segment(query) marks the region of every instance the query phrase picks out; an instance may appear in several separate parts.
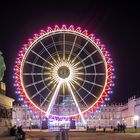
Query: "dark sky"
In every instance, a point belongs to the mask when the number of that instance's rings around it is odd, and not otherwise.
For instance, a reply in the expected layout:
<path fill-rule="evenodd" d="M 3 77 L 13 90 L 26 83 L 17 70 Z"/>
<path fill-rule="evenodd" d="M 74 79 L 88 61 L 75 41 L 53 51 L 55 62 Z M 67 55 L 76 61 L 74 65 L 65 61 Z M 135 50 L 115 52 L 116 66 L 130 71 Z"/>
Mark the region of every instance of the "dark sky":
<path fill-rule="evenodd" d="M 5 58 L 5 62 L 7 67 L 4 80 L 7 86 L 7 95 L 11 97 L 16 97 L 14 93 L 13 82 L 12 78 L 14 62 L 18 52 L 20 48 L 26 41 L 29 38 L 36 32 L 48 26 L 54 25 L 56 24 L 60 25 L 64 23 L 68 25 L 72 24 L 76 26 L 80 26 L 87 29 L 91 32 L 95 33 L 96 36 L 100 38 L 107 48 L 111 53 L 114 61 L 116 78 L 115 83 L 114 93 L 111 97 L 112 101 L 125 101 L 129 97 L 135 94 L 140 94 L 140 62 L 139 64 L 140 53 L 140 4 L 133 1 L 132 2 L 126 1 L 99 1 L 101 0 L 96 1 L 92 0 L 68 1 L 69 0 L 62 1 L 58 0 L 54 1 L 53 0 L 47 1 L 48 0 L 29 1 L 21 0 L 17 2 L 13 0 L 13 1 L 6 2 L 0 3 L 0 50 L 2 51 Z"/>

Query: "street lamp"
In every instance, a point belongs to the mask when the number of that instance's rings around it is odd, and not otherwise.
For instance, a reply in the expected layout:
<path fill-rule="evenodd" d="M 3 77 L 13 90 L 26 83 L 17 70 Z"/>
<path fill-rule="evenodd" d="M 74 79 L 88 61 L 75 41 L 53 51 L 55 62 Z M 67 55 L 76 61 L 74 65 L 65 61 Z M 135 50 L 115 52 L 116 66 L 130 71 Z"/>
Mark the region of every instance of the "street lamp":
<path fill-rule="evenodd" d="M 137 121 L 139 120 L 139 116 L 137 115 L 135 115 L 134 118 L 135 124 L 135 128 L 137 128 Z"/>
<path fill-rule="evenodd" d="M 101 126 L 100 125 L 100 121 L 101 119 L 99 117 L 99 130 Z"/>
<path fill-rule="evenodd" d="M 31 120 L 33 119 L 29 118 L 29 124 L 30 122 L 29 126 L 30 124 L 29 128 L 31 131 L 32 126 L 31 125 Z"/>
<path fill-rule="evenodd" d="M 111 129 L 113 126 L 113 119 L 111 117 L 110 121 L 111 123 L 110 122 L 111 125 Z"/>
<path fill-rule="evenodd" d="M 19 125 L 20 121 L 18 117 L 16 123 L 17 121 L 16 125 L 17 123 L 20 127 L 20 123 Z"/>
<path fill-rule="evenodd" d="M 122 120 L 124 125 L 124 123 L 125 119 L 123 118 Z"/>

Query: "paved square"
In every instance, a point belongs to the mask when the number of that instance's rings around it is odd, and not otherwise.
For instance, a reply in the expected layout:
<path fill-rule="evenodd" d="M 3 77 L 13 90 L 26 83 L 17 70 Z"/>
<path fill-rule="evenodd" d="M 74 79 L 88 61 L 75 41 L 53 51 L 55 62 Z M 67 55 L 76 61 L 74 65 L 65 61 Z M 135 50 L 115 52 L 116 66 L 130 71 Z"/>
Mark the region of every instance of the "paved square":
<path fill-rule="evenodd" d="M 126 134 L 122 133 L 121 134 L 119 133 L 85 133 L 87 132 L 83 133 L 85 132 L 81 133 L 77 132 L 77 133 L 70 134 L 70 136 L 69 140 L 140 140 L 140 133 L 132 133 L 134 134 L 130 133 L 132 134 L 128 133 L 124 133 Z"/>
<path fill-rule="evenodd" d="M 69 139 L 67 140 L 140 140 L 140 133 L 100 133 L 84 132 L 69 132 L 68 135 L 69 135 Z M 33 131 L 35 132 L 31 131 L 33 132 L 27 132 L 27 140 L 39 140 L 39 138 L 43 137 L 47 139 L 48 140 L 55 140 L 56 136 L 57 133 L 55 132 L 37 132 Z"/>

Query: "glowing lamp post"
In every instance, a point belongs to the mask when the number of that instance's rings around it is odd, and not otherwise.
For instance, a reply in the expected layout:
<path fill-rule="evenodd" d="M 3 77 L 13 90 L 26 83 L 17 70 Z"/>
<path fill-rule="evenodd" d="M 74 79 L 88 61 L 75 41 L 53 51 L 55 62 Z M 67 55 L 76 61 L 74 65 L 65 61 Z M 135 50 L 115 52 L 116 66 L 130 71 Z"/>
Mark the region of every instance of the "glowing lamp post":
<path fill-rule="evenodd" d="M 113 124 L 113 119 L 112 118 L 110 119 L 111 123 L 111 128 Z"/>
<path fill-rule="evenodd" d="M 139 116 L 137 115 L 134 116 L 134 122 L 135 120 L 134 125 L 135 123 L 135 128 L 137 128 L 137 121 L 139 120 Z"/>
<path fill-rule="evenodd" d="M 32 127 L 31 126 L 31 118 L 29 118 L 30 126 L 29 125 L 30 131 Z"/>
<path fill-rule="evenodd" d="M 124 121 L 124 118 L 122 120 L 124 124 L 125 119 Z"/>

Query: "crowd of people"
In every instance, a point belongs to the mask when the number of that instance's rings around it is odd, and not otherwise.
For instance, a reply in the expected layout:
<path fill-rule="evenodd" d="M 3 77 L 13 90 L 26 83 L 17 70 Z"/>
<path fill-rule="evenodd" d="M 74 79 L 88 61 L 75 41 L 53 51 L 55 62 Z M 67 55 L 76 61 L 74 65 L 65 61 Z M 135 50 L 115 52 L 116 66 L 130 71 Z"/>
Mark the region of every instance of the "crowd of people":
<path fill-rule="evenodd" d="M 117 129 L 119 130 L 117 131 L 121 133 L 122 132 L 126 133 L 125 132 L 126 126 L 125 124 L 118 124 Z"/>
<path fill-rule="evenodd" d="M 22 128 L 22 126 L 18 126 L 18 128 L 15 124 L 10 130 L 10 135 L 12 136 L 16 136 L 17 138 L 17 140 L 25 140 L 25 133 Z M 117 127 L 118 132 L 121 132 L 119 133 L 124 132 L 125 134 L 126 125 L 124 124 L 118 124 Z M 87 131 L 89 127 L 87 125 Z M 99 130 L 101 128 L 99 125 Z M 112 125 L 111 128 L 112 129 L 113 129 Z"/>
<path fill-rule="evenodd" d="M 16 136 L 17 138 L 17 140 L 25 140 L 25 132 L 23 131 L 22 126 L 18 126 L 17 128 L 15 124 L 10 130 L 10 135 L 12 136 Z"/>
<path fill-rule="evenodd" d="M 113 132 L 116 132 L 123 133 L 121 132 L 125 133 L 126 127 L 126 125 L 124 124 L 118 124 L 117 127 L 109 126 L 111 127 L 103 127 L 99 126 L 97 128 L 96 126 L 93 128 L 89 128 L 88 124 L 87 127 L 87 131 L 90 129 L 94 130 L 95 132 L 96 130 L 97 129 L 102 129 L 103 132 L 106 132 L 106 129 L 109 128 L 113 130 L 115 131 Z"/>

